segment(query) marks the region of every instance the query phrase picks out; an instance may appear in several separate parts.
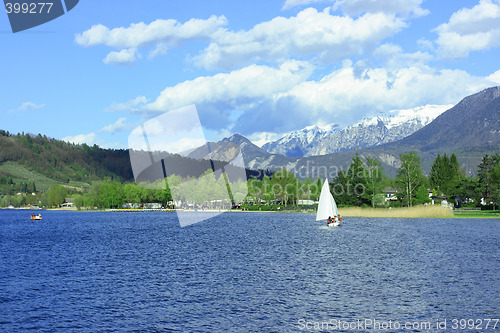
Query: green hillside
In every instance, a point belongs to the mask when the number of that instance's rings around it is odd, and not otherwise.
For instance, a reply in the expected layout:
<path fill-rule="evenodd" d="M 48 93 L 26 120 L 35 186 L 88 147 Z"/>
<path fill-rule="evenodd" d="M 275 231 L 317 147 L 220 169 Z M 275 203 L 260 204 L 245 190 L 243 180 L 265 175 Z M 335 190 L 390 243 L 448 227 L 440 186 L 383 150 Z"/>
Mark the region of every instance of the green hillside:
<path fill-rule="evenodd" d="M 11 194 L 18 191 L 29 192 L 34 185 L 37 191 L 47 191 L 52 185 L 61 184 L 78 191 L 87 187 L 93 181 L 107 178 L 120 181 L 127 181 L 133 178 L 130 164 L 128 150 L 122 150 L 102 149 L 95 145 L 91 147 L 85 144 L 77 145 L 58 140 L 52 139 L 42 135 L 22 134 L 13 135 L 0 129 L 0 194 Z"/>
<path fill-rule="evenodd" d="M 81 190 L 89 188 L 89 184 L 81 181 L 72 181 L 65 183 L 51 179 L 37 172 L 29 170 L 24 166 L 17 163 L 9 161 L 1 164 L 0 167 L 0 177 L 11 178 L 15 184 L 20 184 L 24 183 L 28 184 L 35 183 L 37 191 L 41 191 L 46 192 L 51 186 L 56 185 L 63 185 L 69 188 L 73 188 L 76 190 Z"/>

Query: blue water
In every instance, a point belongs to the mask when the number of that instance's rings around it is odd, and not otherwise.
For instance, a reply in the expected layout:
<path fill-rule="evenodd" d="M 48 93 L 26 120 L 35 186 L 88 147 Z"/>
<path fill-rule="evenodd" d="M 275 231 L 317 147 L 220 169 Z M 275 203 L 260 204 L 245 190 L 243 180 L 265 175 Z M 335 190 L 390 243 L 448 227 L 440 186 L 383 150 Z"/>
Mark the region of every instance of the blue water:
<path fill-rule="evenodd" d="M 391 330 L 404 332 L 435 331 L 436 320 L 447 320 L 447 332 L 478 331 L 473 329 L 451 330 L 451 319 L 483 319 L 500 317 L 500 220 L 345 218 L 343 227 L 326 228 L 309 214 L 281 214 L 231 213 L 181 229 L 174 213 L 43 212 L 43 221 L 29 221 L 30 212 L 2 210 L 0 214 L 0 331 L 71 332 L 155 332 L 170 331 L 193 332 L 289 332 L 306 331 L 320 322 L 352 322 L 371 318 L 381 321 L 430 321 L 433 329 Z M 322 326 L 323 330 L 338 331 L 332 326 Z M 362 331 L 381 331 L 366 326 Z M 493 331 L 492 324 L 486 329 L 480 331 Z"/>

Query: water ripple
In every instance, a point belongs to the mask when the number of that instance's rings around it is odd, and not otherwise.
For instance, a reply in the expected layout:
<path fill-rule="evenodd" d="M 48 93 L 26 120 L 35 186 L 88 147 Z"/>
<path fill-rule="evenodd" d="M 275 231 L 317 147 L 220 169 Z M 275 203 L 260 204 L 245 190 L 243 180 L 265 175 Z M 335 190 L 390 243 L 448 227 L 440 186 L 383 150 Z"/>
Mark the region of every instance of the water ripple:
<path fill-rule="evenodd" d="M 25 219 L 31 212 L 0 211 L 0 331 L 30 331 L 169 332 L 296 332 L 301 319 L 316 322 L 335 320 L 352 321 L 367 319 L 410 321 L 461 318 L 498 318 L 500 285 L 498 275 L 500 264 L 498 221 L 479 221 L 432 219 L 377 219 L 347 218 L 341 228 L 328 228 L 315 221 L 312 214 L 224 214 L 214 219 L 185 228 L 180 228 L 174 214 L 143 213 L 137 214 L 45 212 L 42 224 Z"/>

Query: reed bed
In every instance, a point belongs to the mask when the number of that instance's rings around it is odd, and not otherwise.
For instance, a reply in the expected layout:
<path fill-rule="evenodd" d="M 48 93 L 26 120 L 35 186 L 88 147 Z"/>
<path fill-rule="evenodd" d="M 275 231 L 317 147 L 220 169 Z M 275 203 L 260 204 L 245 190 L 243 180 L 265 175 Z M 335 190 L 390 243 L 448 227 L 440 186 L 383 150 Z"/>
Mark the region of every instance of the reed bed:
<path fill-rule="evenodd" d="M 453 211 L 449 208 L 442 207 L 437 205 L 429 205 L 425 206 L 421 206 L 407 207 L 387 209 L 388 208 L 371 208 L 351 207 L 339 208 L 339 213 L 341 216 L 352 217 L 362 217 L 385 218 L 439 218 L 452 217 L 454 216 Z"/>

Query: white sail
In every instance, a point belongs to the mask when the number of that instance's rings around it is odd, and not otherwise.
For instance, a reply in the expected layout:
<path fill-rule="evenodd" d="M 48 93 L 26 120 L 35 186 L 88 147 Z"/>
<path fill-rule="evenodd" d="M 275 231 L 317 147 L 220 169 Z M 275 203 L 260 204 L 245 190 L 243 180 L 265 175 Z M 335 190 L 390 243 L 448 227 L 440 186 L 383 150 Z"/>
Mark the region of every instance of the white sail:
<path fill-rule="evenodd" d="M 338 211 L 337 206 L 333 197 L 330 192 L 328 180 L 326 178 L 321 191 L 318 207 L 317 213 L 316 220 L 325 220 L 330 217 L 334 218 L 333 217 L 338 215 Z"/>

